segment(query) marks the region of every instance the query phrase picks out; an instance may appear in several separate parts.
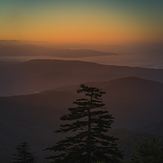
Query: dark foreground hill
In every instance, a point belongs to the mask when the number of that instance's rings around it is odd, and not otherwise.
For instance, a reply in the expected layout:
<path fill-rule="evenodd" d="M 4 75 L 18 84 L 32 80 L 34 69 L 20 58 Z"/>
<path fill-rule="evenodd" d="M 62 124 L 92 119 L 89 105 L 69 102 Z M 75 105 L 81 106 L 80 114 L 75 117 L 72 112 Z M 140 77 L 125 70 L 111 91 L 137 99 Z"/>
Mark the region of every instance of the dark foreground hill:
<path fill-rule="evenodd" d="M 130 76 L 135 76 L 152 80 L 163 82 L 163 69 L 155 69 L 135 68 L 119 66 L 104 65 L 87 62 L 75 61 L 51 60 L 33 60 L 31 61 L 14 63 L 10 63 L 0 62 L 0 96 L 5 96 L 25 94 L 30 94 L 43 91 L 49 89 L 54 89 L 60 87 L 73 85 L 88 82 L 94 82 L 111 81 L 109 80 Z"/>
<path fill-rule="evenodd" d="M 5 97 L 0 97 L 0 145 L 1 143 L 0 150 L 1 151 L 0 158 L 0 162 L 7 162 L 7 158 L 9 160 L 12 153 L 15 152 L 14 149 L 17 144 L 23 141 L 29 141 L 33 146 L 33 151 L 38 155 L 42 156 L 42 149 L 46 147 L 49 144 L 56 141 L 55 140 L 59 138 L 53 132 L 57 127 L 59 123 L 59 118 L 62 114 L 66 112 L 66 109 L 72 105 L 72 102 L 77 95 L 76 95 L 75 91 L 77 87 L 73 86 L 70 88 L 66 88 L 55 91 L 48 91 L 37 94 L 25 95 L 21 96 Z M 124 134 L 131 133 L 127 131 L 149 134 L 156 134 L 152 131 L 157 131 L 157 135 L 161 135 L 163 132 L 163 128 L 159 125 L 159 132 L 157 129 L 157 124 L 162 123 L 163 105 L 163 84 L 158 82 L 142 79 L 135 77 L 128 77 L 105 82 L 101 82 L 89 83 L 89 85 L 98 86 L 96 87 L 103 88 L 107 93 L 104 99 L 107 107 L 110 111 L 116 118 L 115 121 L 114 128 L 123 128 L 128 132 Z M 117 134 L 123 136 L 122 142 L 127 142 L 124 138 L 122 129 L 122 134 Z M 153 130 L 149 130 L 151 125 Z M 126 136 L 127 140 L 129 138 Z"/>

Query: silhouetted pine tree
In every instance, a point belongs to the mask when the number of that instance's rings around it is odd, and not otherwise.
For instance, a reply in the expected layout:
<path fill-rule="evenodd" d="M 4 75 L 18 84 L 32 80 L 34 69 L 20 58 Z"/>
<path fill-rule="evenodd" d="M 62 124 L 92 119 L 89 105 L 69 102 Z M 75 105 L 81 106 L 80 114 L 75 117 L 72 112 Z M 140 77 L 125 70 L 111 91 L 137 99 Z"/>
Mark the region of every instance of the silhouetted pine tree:
<path fill-rule="evenodd" d="M 110 128 L 114 118 L 112 116 L 104 107 L 105 105 L 102 100 L 102 95 L 106 93 L 95 87 L 89 87 L 82 84 L 77 92 L 85 96 L 74 101 L 75 107 L 69 108 L 69 114 L 64 116 L 60 119 L 65 122 L 61 126 L 60 124 L 60 128 L 57 132 L 67 135 L 65 139 L 60 141 L 54 146 L 47 149 L 55 153 L 46 159 L 51 159 L 51 162 L 60 163 L 92 163 L 96 162 L 109 163 L 119 163 L 122 157 L 121 153 L 118 148 L 116 142 L 117 139 L 112 136 L 108 135 L 108 129 Z"/>
<path fill-rule="evenodd" d="M 17 149 L 17 154 L 14 155 L 13 160 L 12 162 L 15 163 L 34 163 L 34 159 L 33 155 L 29 152 L 29 147 L 27 143 L 25 142 L 21 143 L 23 144 L 18 145 L 16 149 Z"/>

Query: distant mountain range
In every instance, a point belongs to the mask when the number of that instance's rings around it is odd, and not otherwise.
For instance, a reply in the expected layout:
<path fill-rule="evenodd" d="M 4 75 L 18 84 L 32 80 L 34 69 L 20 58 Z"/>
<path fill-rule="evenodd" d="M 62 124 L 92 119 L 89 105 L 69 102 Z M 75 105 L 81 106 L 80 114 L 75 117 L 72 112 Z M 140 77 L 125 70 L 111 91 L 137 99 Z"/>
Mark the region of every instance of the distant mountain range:
<path fill-rule="evenodd" d="M 33 149 L 37 154 L 42 156 L 41 152 L 42 153 L 41 149 L 45 148 L 49 144 L 53 142 L 54 143 L 58 138 L 53 132 L 59 124 L 59 117 L 66 113 L 67 108 L 72 106 L 72 101 L 78 96 L 75 92 L 78 87 L 77 85 L 73 86 L 61 88 L 56 90 L 51 90 L 29 95 L 23 95 L 7 97 L 0 97 L 0 130 L 1 128 L 0 137 L 0 150 L 2 151 L 0 155 L 1 160 L 8 158 L 14 152 L 14 148 L 19 142 L 24 141 L 28 141 L 33 144 Z M 121 78 L 103 82 L 102 81 L 94 82 L 88 82 L 87 85 L 94 86 L 101 88 L 107 92 L 104 98 L 106 104 L 106 108 L 112 113 L 115 118 L 115 124 L 112 126 L 115 128 L 124 128 L 118 131 L 118 136 L 122 137 L 122 141 L 125 142 L 131 141 L 131 136 L 129 140 L 127 134 L 134 133 L 132 132 L 138 133 L 162 135 L 163 133 L 163 127 L 160 125 L 158 130 L 157 125 L 158 124 L 162 124 L 163 104 L 163 84 L 159 82 L 149 80 L 136 77 L 125 77 Z M 152 131 L 157 131 L 156 134 Z M 27 65 L 30 63 L 26 63 Z"/>
<path fill-rule="evenodd" d="M 119 78 L 131 76 L 134 76 L 147 79 L 156 81 L 163 82 L 163 69 L 149 69 L 134 67 L 117 66 L 97 64 L 96 63 L 77 61 L 50 60 L 33 60 L 25 62 L 0 62 L 0 96 L 6 96 L 24 94 L 29 94 L 39 92 L 50 89 L 55 89 L 61 87 L 79 84 L 89 82 L 99 82 L 108 81 Z"/>
<path fill-rule="evenodd" d="M 19 41 L 5 41 L 1 40 L 0 43 L 0 59 L 14 59 L 14 57 L 18 60 L 22 59 L 23 60 L 27 60 L 31 58 L 35 58 L 33 59 L 40 58 L 57 58 L 55 57 L 64 58 L 78 58 L 89 57 L 102 56 L 106 56 L 115 55 L 115 53 L 109 52 L 104 52 L 96 50 L 88 49 L 80 49 L 58 48 L 51 45 L 43 44 L 35 42 L 34 43 Z"/>
<path fill-rule="evenodd" d="M 76 46 L 71 45 L 67 46 L 51 44 L 44 42 L 31 42 L 27 41 L 7 40 L 0 40 L 0 60 L 6 61 L 25 61 L 35 59 L 55 59 L 74 60 L 87 61 L 92 62 L 109 65 L 130 66 L 134 67 L 135 66 L 139 67 L 152 68 L 163 68 L 163 42 L 146 43 L 142 43 L 115 45 L 88 46 L 84 45 Z"/>

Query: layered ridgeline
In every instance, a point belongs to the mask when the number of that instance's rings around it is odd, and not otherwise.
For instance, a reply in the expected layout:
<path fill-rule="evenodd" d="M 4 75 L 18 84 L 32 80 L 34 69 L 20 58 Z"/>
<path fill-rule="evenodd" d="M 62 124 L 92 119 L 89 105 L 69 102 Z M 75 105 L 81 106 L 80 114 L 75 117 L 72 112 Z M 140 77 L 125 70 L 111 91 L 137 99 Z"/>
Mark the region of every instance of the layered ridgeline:
<path fill-rule="evenodd" d="M 0 97 L 0 119 L 1 123 L 0 128 L 1 128 L 0 139 L 1 143 L 0 150 L 2 151 L 0 156 L 1 160 L 8 158 L 13 153 L 15 146 L 19 143 L 23 141 L 28 141 L 33 145 L 33 149 L 37 154 L 42 156 L 42 152 L 40 149 L 46 148 L 48 144 L 54 143 L 59 138 L 52 133 L 58 127 L 59 123 L 59 119 L 66 111 L 67 107 L 71 107 L 72 101 L 76 98 L 77 94 L 75 92 L 78 87 L 77 85 L 75 86 L 65 87 L 58 89 L 35 94 L 28 95 L 24 95 L 8 97 Z M 94 86 L 101 88 L 107 92 L 104 98 L 104 102 L 111 113 L 115 118 L 114 129 L 114 133 L 120 137 L 121 144 L 125 143 L 125 145 L 132 143 L 128 141 L 134 141 L 129 134 L 136 136 L 132 133 L 141 133 L 141 135 L 152 134 L 163 135 L 163 128 L 157 124 L 162 124 L 163 104 L 163 84 L 159 82 L 143 79 L 136 77 L 127 77 L 103 82 L 95 82 L 87 83 L 87 85 Z"/>
<path fill-rule="evenodd" d="M 119 78 L 131 76 L 135 76 L 143 78 L 150 80 L 154 80 L 156 81 L 163 82 L 163 69 L 150 69 L 129 67 L 117 66 L 105 65 L 87 62 L 78 61 L 44 60 L 33 60 L 25 62 L 0 62 L 0 96 L 20 95 L 23 94 L 30 94 L 43 91 L 49 89 L 55 89 L 59 87 L 74 85 L 78 85 L 82 83 L 91 82 L 99 82 L 108 81 Z"/>
<path fill-rule="evenodd" d="M 110 65 L 133 66 L 153 68 L 163 68 L 163 55 L 162 57 L 163 49 L 163 42 L 153 42 L 147 44 L 145 43 L 141 43 L 117 45 L 99 46 L 94 47 L 90 46 L 75 46 L 71 45 L 67 46 L 50 44 L 45 42 L 31 42 L 27 41 L 5 40 L 0 40 L 0 60 L 8 60 L 13 61 L 11 60 L 17 61 L 21 60 L 22 61 L 33 59 L 57 59 L 74 60 L 78 60 L 94 62 L 104 64 Z"/>
<path fill-rule="evenodd" d="M 50 58 L 50 59 L 58 57 L 63 59 L 68 58 L 66 59 L 89 57 L 104 56 L 108 56 L 115 55 L 115 53 L 113 52 L 105 52 L 97 50 L 87 49 L 70 48 L 56 47 L 53 45 L 49 45 L 45 43 L 36 42 L 18 41 L 6 41 L 0 40 L 0 59 L 23 60 L 27 60 L 31 58 Z"/>

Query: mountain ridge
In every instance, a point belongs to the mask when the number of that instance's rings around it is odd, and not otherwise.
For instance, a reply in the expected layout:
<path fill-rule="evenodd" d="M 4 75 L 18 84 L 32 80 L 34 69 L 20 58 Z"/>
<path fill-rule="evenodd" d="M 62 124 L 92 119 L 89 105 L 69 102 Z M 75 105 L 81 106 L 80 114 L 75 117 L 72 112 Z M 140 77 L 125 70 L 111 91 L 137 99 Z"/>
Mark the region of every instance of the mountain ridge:
<path fill-rule="evenodd" d="M 163 69 L 151 69 L 132 67 L 122 66 L 104 65 L 90 62 L 76 61 L 51 60 L 50 60 L 30 60 L 32 61 L 20 62 L 6 62 L 0 63 L 0 96 L 6 96 L 24 94 L 28 94 L 43 91 L 49 89 L 55 89 L 61 87 L 90 82 L 96 82 L 109 81 L 111 80 L 129 76 L 136 76 L 142 78 L 163 82 Z"/>

